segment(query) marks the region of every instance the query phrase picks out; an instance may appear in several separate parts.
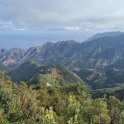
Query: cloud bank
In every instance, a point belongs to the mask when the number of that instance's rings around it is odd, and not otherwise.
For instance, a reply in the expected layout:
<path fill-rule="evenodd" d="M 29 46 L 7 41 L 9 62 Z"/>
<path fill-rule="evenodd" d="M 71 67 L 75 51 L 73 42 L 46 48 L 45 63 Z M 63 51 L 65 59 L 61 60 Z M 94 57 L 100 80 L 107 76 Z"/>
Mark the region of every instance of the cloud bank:
<path fill-rule="evenodd" d="M 124 9 L 123 4 L 124 6 L 124 0 L 0 0 L 0 30 L 4 31 L 5 30 L 9 31 L 10 30 L 29 30 L 56 31 L 83 31 L 98 30 L 102 31 L 117 30 L 123 30 L 124 28 Z"/>

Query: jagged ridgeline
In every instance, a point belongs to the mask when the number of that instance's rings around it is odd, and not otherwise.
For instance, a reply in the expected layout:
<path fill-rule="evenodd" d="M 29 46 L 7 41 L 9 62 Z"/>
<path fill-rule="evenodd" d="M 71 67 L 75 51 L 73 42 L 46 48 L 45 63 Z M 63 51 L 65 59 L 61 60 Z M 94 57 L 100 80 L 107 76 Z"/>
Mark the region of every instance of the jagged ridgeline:
<path fill-rule="evenodd" d="M 94 39 L 94 38 L 88 42 L 84 42 L 80 43 L 75 41 L 60 41 L 56 43 L 46 43 L 45 45 L 36 47 L 32 47 L 27 50 L 19 49 L 12 49 L 7 51 L 5 50 L 1 50 L 0 55 L 0 61 L 7 69 L 7 71 L 9 71 L 15 68 L 19 65 L 23 63 L 28 61 L 32 61 L 38 64 L 60 64 L 64 66 L 69 69 L 73 70 L 88 69 L 96 69 L 101 68 L 104 66 L 109 66 L 116 63 L 117 61 L 121 61 L 120 62 L 124 60 L 124 33 L 114 33 L 114 36 L 109 34 L 110 35 L 103 35 Z"/>
<path fill-rule="evenodd" d="M 32 73 L 34 74 L 34 70 L 36 69 L 38 65 L 52 65 L 50 64 L 58 65 L 58 64 L 63 66 L 71 71 L 75 72 L 78 76 L 88 84 L 94 89 L 102 88 L 111 87 L 115 86 L 119 84 L 123 84 L 124 80 L 124 72 L 123 74 L 124 66 L 124 33 L 120 32 L 112 32 L 110 33 L 98 34 L 86 42 L 81 43 L 74 41 L 60 41 L 56 43 L 49 43 L 49 42 L 42 46 L 34 47 L 32 47 L 27 50 L 20 49 L 16 48 L 8 50 L 1 49 L 0 53 L 0 57 L 1 69 L 10 72 L 10 75 L 15 82 L 18 82 L 22 80 L 27 81 L 30 79 L 30 81 L 34 81 L 34 78 L 31 79 L 30 77 Z M 36 73 L 35 72 L 35 77 L 41 78 L 41 74 L 39 74 L 40 76 Z M 29 65 L 31 64 L 25 64 L 29 61 L 37 64 Z M 46 76 L 46 75 L 50 78 L 50 74 L 43 75 Z M 14 76 L 11 74 L 12 73 L 14 73 Z"/>
<path fill-rule="evenodd" d="M 29 82 L 30 83 L 44 83 L 44 82 L 51 85 L 56 85 L 54 84 L 62 85 L 70 83 L 70 84 L 77 83 L 81 83 L 82 81 L 77 75 L 63 67 L 64 66 L 56 65 L 39 65 L 29 62 L 27 62 L 23 64 L 16 69 L 8 73 L 11 77 L 14 82 L 25 81 Z"/>
<path fill-rule="evenodd" d="M 0 60 L 1 64 L 0 69 L 5 70 L 8 72 L 6 72 L 11 78 L 7 76 L 2 72 L 0 72 L 0 124 L 124 124 L 124 101 L 119 101 L 124 99 L 123 95 L 124 91 L 124 87 L 123 83 L 124 79 L 124 41 L 123 43 L 124 35 L 120 34 L 114 37 L 110 35 L 106 37 L 100 37 L 88 42 L 83 43 L 79 43 L 74 41 L 63 41 L 55 43 L 48 43 L 43 46 L 39 47 L 33 47 L 27 50 L 17 49 L 12 49 L 8 51 L 4 50 L 0 50 Z M 93 88 L 91 89 L 82 81 L 83 80 Z M 105 88 L 103 89 L 97 89 L 99 88 Z"/>

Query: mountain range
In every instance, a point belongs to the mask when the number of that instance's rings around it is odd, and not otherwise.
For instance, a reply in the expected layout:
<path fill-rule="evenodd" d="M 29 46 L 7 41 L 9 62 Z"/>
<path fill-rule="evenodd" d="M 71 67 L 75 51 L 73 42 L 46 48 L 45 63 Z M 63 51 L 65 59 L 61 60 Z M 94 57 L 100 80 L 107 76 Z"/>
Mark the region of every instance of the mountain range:
<path fill-rule="evenodd" d="M 59 65 L 38 65 L 34 63 L 28 62 L 24 63 L 21 66 L 14 70 L 8 73 L 14 82 L 18 82 L 17 83 L 21 81 L 25 81 L 30 83 L 33 84 L 43 83 L 45 82 L 52 85 L 64 85 L 70 83 L 70 84 L 81 83 L 82 81 L 76 74 Z"/>
<path fill-rule="evenodd" d="M 3 49 L 0 50 L 0 63 L 8 70 L 9 70 L 13 69 L 13 65 L 15 67 L 23 63 L 28 61 L 32 61 L 38 64 L 60 64 L 72 70 L 88 69 L 97 68 L 97 69 L 105 66 L 109 66 L 118 62 L 119 61 L 123 61 L 124 59 L 124 33 L 114 32 L 115 35 L 116 33 L 118 34 L 113 36 L 111 32 L 111 37 L 109 32 L 109 36 L 104 34 L 104 37 L 100 34 L 101 37 L 94 39 L 88 42 L 84 42 L 80 43 L 75 41 L 69 40 L 71 41 L 60 41 L 56 43 L 53 43 L 47 42 L 45 45 L 36 47 L 32 47 L 27 50 L 22 49 L 18 48 L 14 48 L 7 51 Z"/>
<path fill-rule="evenodd" d="M 106 37 L 116 37 L 122 34 L 123 34 L 123 32 L 117 31 L 113 32 L 108 32 L 98 33 L 87 39 L 86 41 L 91 41 L 95 39 Z"/>
<path fill-rule="evenodd" d="M 23 68 L 24 64 L 29 62 L 34 63 L 37 65 L 60 65 L 66 68 L 75 73 L 79 76 L 81 80 L 83 80 L 89 84 L 92 87 L 96 89 L 99 88 L 108 87 L 112 87 L 124 82 L 124 70 L 124 33 L 120 32 L 107 32 L 109 33 L 98 34 L 92 37 L 88 41 L 80 43 L 72 40 L 65 41 L 61 41 L 54 43 L 47 42 L 47 43 L 42 46 L 34 47 L 32 47 L 26 50 L 25 49 L 15 48 L 8 50 L 1 49 L 0 52 L 0 68 L 10 74 L 10 73 L 15 75 L 16 73 L 14 72 L 19 72 L 20 68 Z"/>

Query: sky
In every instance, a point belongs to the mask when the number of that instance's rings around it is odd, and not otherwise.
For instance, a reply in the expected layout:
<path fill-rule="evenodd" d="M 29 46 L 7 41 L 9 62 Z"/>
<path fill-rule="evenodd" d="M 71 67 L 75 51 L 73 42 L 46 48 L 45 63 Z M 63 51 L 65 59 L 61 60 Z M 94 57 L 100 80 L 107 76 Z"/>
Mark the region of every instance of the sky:
<path fill-rule="evenodd" d="M 81 42 L 85 40 L 89 37 L 95 34 L 100 32 L 119 31 L 124 31 L 124 9 L 123 4 L 124 6 L 124 0 L 0 0 L 0 48 L 22 47 L 26 48 L 30 46 L 41 45 L 48 41 L 55 42 L 61 40 L 73 40 L 73 39 Z"/>

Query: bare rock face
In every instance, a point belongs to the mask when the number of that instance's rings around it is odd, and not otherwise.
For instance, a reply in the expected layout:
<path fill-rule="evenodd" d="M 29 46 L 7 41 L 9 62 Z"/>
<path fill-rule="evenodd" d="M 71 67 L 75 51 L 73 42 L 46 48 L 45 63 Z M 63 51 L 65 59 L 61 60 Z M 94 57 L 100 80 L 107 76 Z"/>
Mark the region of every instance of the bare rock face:
<path fill-rule="evenodd" d="M 7 67 L 15 64 L 19 62 L 23 57 L 25 53 L 25 50 L 18 48 L 14 48 L 12 49 L 11 49 L 7 51 L 3 49 L 0 50 L 0 63 Z"/>
<path fill-rule="evenodd" d="M 57 64 L 62 65 L 73 71 L 83 69 L 97 69 L 101 68 L 105 66 L 109 66 L 119 62 L 124 65 L 123 63 L 124 57 L 124 33 L 116 32 L 114 33 L 106 33 L 99 36 L 99 37 L 92 40 L 88 42 L 84 42 L 80 43 L 72 40 L 64 41 L 60 41 L 56 43 L 46 43 L 45 45 L 36 47 L 32 47 L 27 50 L 20 49 L 18 48 L 14 48 L 7 51 L 3 49 L 1 50 L 0 51 L 0 64 L 2 64 L 8 68 L 16 68 L 16 64 L 18 66 L 24 63 L 29 61 L 38 64 Z"/>
<path fill-rule="evenodd" d="M 16 61 L 10 58 L 7 59 L 1 63 L 5 66 L 7 66 L 11 65 L 16 64 Z"/>

